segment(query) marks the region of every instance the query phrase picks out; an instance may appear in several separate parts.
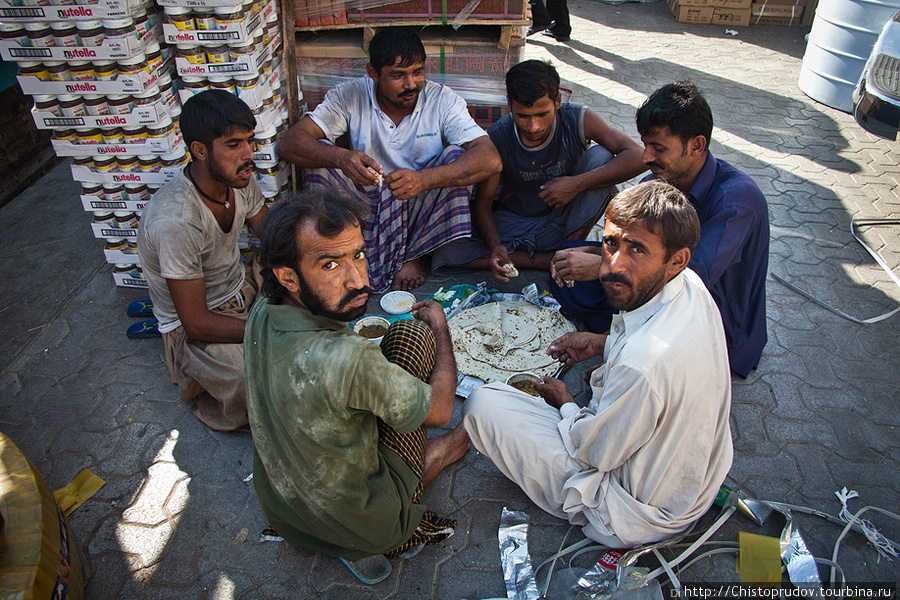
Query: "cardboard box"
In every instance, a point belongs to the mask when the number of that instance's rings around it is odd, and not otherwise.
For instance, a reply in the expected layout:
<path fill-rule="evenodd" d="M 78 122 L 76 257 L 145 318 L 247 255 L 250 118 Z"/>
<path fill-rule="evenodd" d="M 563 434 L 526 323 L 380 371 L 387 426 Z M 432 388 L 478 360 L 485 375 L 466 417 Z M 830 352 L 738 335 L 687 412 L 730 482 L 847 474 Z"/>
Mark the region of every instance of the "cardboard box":
<path fill-rule="evenodd" d="M 133 278 L 130 274 L 114 272 L 113 276 L 116 286 L 122 287 L 139 288 L 148 288 L 148 284 L 146 280 L 142 278 Z"/>
<path fill-rule="evenodd" d="M 119 172 L 108 172 L 100 173 L 79 165 L 71 165 L 70 169 L 74 180 L 81 182 L 107 184 L 144 184 L 163 185 L 172 179 L 180 172 L 182 168 L 164 168 L 152 173 L 140 172 L 123 173 Z"/>
<path fill-rule="evenodd" d="M 753 2 L 751 10 L 751 25 L 770 25 L 793 26 L 800 26 L 803 22 L 802 18 L 805 10 L 805 1 L 794 4 L 777 4 L 770 2 Z"/>
<path fill-rule="evenodd" d="M 751 4 L 752 0 L 678 0 L 678 4 L 682 6 L 703 7 L 725 8 L 732 9 L 744 9 L 751 8 Z M 670 9 L 673 2 L 670 2 Z"/>
<path fill-rule="evenodd" d="M 100 115 L 96 116 L 88 115 L 76 117 L 58 116 L 49 111 L 31 110 L 32 117 L 38 129 L 96 128 L 129 127 L 143 125 L 152 125 L 160 122 L 164 116 L 169 114 L 168 107 L 165 103 L 160 102 L 150 105 L 137 107 L 133 112 L 127 115 Z"/>
<path fill-rule="evenodd" d="M 81 96 L 90 94 L 97 95 L 131 95 L 143 93 L 151 86 L 156 84 L 160 73 L 169 68 L 170 62 L 167 60 L 154 71 L 149 73 L 142 71 L 133 75 L 118 75 L 115 80 L 52 81 L 45 81 L 30 75 L 16 75 L 23 93 L 28 95 L 45 94 L 55 95 L 72 94 Z"/>
<path fill-rule="evenodd" d="M 163 34 L 165 42 L 171 44 L 181 44 L 193 46 L 214 45 L 230 45 L 253 41 L 255 31 L 262 25 L 262 13 L 258 13 L 246 21 L 223 29 L 207 30 L 191 30 L 187 31 L 181 30 L 170 23 L 163 23 Z"/>
<path fill-rule="evenodd" d="M 154 139 L 147 138 L 146 143 L 112 144 L 77 144 L 63 140 L 51 140 L 52 147 L 58 156 L 80 156 L 93 155 L 106 156 L 110 155 L 123 156 L 159 155 L 173 153 L 183 142 L 180 134 L 171 133 L 164 138 Z"/>
<path fill-rule="evenodd" d="M 106 40 L 99 46 L 62 47 L 58 46 L 44 47 L 24 47 L 10 41 L 0 41 L 0 59 L 8 61 L 75 61 L 84 60 L 91 61 L 130 58 L 142 52 L 145 44 L 151 40 L 157 39 L 159 35 L 159 29 L 155 27 L 146 33 L 143 39 L 139 39 L 137 35 L 127 38 Z"/>
<path fill-rule="evenodd" d="M 742 27 L 750 25 L 751 13 L 751 8 L 735 9 L 705 6 L 683 6 L 679 0 L 670 0 L 669 6 L 675 20 L 683 23 L 723 25 L 730 27 Z"/>
<path fill-rule="evenodd" d="M 120 264 L 127 263 L 134 264 L 140 267 L 141 265 L 139 256 L 135 253 L 131 253 L 118 250 L 110 250 L 104 249 L 104 254 L 107 264 Z"/>
<path fill-rule="evenodd" d="M 122 211 L 126 210 L 136 212 L 140 214 L 146 206 L 146 202 L 130 200 L 107 200 L 101 197 L 94 195 L 80 195 L 84 211 Z"/>
<path fill-rule="evenodd" d="M 10 0 L 0 0 L 0 20 L 5 21 L 23 22 L 32 21 L 52 21 L 91 20 L 123 17 L 138 14 L 145 9 L 140 6 L 127 0 L 102 0 L 96 3 L 88 3 L 64 5 L 24 6 L 13 6 Z"/>

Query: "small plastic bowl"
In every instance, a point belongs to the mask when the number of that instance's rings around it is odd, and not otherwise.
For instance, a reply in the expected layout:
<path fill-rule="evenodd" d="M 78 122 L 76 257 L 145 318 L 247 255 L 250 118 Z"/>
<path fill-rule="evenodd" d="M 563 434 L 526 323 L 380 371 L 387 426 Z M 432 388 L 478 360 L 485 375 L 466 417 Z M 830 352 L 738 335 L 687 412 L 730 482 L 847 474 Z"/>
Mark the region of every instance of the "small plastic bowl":
<path fill-rule="evenodd" d="M 538 381 L 539 378 L 535 375 L 531 373 L 518 373 L 510 376 L 506 381 L 507 384 L 525 393 L 536 397 L 540 396 L 534 388 L 534 383 Z"/>
<path fill-rule="evenodd" d="M 379 326 L 383 328 L 385 332 L 390 325 L 390 323 L 386 318 L 378 316 L 365 316 L 358 320 L 354 327 L 354 331 L 358 334 L 377 344 L 381 342 L 384 334 L 375 338 L 369 337 L 362 333 L 363 328 L 373 326 Z"/>

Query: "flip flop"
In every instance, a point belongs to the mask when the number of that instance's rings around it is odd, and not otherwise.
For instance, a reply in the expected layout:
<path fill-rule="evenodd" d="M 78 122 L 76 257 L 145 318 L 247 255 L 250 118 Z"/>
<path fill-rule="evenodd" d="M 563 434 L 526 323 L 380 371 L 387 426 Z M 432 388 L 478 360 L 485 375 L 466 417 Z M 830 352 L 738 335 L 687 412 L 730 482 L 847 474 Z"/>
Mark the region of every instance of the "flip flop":
<path fill-rule="evenodd" d="M 426 544 L 422 543 L 416 545 L 397 555 L 397 558 L 403 560 L 411 559 L 420 553 Z"/>
<path fill-rule="evenodd" d="M 364 583 L 371 585 L 381 582 L 391 574 L 392 568 L 391 564 L 385 556 L 381 555 L 376 555 L 354 561 L 350 561 L 339 557 L 340 561 L 345 564 L 358 579 Z"/>
<path fill-rule="evenodd" d="M 143 339 L 147 338 L 160 337 L 161 335 L 158 329 L 158 323 L 157 319 L 153 318 L 148 320 L 136 323 L 129 327 L 126 333 L 128 338 L 133 339 Z"/>
<path fill-rule="evenodd" d="M 126 312 L 127 316 L 132 317 L 153 317 L 153 302 L 149 299 L 144 300 L 137 300 L 130 303 Z"/>

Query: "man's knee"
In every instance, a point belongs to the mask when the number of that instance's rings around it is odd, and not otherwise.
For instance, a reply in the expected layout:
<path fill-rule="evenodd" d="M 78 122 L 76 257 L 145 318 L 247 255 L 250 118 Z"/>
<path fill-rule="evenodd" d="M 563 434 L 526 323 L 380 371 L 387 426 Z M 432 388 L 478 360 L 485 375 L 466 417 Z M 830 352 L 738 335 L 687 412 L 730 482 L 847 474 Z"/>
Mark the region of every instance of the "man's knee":
<path fill-rule="evenodd" d="M 389 360 L 423 381 L 428 380 L 434 367 L 436 348 L 436 339 L 433 331 L 425 322 L 413 319 L 401 319 L 392 324 L 385 334 L 380 345 L 383 355 Z"/>
<path fill-rule="evenodd" d="M 602 145 L 595 144 L 585 152 L 576 167 L 575 173 L 578 174 L 587 172 L 600 167 L 608 163 L 615 156 Z"/>

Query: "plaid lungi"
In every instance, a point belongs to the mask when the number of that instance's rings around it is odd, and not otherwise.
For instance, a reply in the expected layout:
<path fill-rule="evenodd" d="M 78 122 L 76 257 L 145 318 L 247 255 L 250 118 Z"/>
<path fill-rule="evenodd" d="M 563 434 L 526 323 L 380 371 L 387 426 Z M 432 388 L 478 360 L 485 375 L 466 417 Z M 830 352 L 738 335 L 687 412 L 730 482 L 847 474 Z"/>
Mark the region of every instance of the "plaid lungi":
<path fill-rule="evenodd" d="M 364 202 L 370 211 L 363 232 L 367 247 L 370 285 L 377 292 L 386 290 L 404 263 L 429 253 L 447 242 L 470 235 L 472 230 L 470 208 L 471 186 L 427 190 L 414 198 L 404 201 L 395 198 L 387 185 L 366 187 L 356 184 L 336 168 L 306 169 L 306 189 L 318 186 L 339 188 Z M 465 151 L 457 146 L 447 146 L 442 153 L 427 164 L 426 168 L 449 164 Z"/>
<path fill-rule="evenodd" d="M 430 327 L 421 321 L 413 320 L 399 320 L 393 324 L 383 338 L 381 345 L 382 352 L 389 361 L 396 364 L 423 381 L 427 381 L 435 364 L 435 336 Z M 423 425 L 409 434 L 403 434 L 378 419 L 379 444 L 399 455 L 420 480 L 412 497 L 413 503 L 421 503 L 423 492 L 424 459 L 427 430 Z M 446 519 L 426 509 L 416 530 L 408 540 L 384 555 L 391 558 L 419 544 L 434 544 L 442 542 L 453 534 L 457 523 L 452 519 Z"/>

